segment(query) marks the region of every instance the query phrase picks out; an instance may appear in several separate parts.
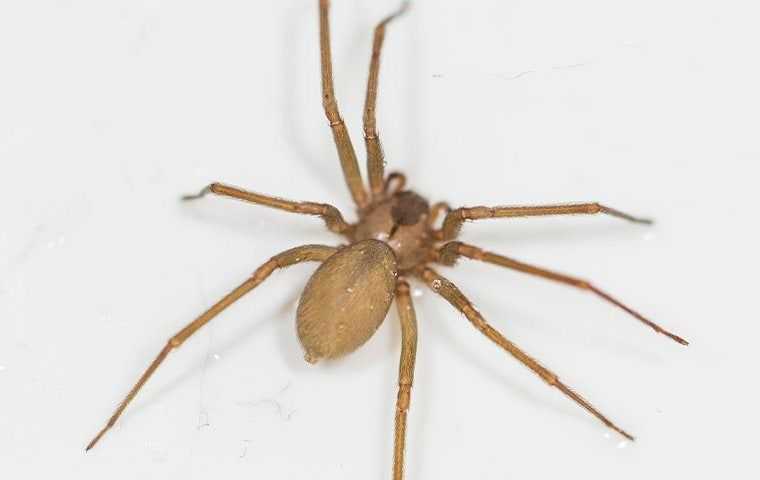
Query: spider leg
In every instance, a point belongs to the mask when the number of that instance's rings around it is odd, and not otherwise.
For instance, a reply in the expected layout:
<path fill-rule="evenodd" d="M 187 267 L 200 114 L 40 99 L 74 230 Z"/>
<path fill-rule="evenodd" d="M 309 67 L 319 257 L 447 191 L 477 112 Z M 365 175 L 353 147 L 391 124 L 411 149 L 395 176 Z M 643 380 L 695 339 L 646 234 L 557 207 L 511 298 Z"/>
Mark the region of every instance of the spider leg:
<path fill-rule="evenodd" d="M 395 297 L 402 330 L 402 348 L 400 360 L 398 380 L 398 389 L 395 420 L 394 447 L 393 480 L 402 480 L 403 476 L 407 414 L 410 404 L 416 354 L 417 338 L 417 326 L 415 313 L 409 291 L 409 285 L 406 281 L 402 280 L 397 284 Z"/>
<path fill-rule="evenodd" d="M 344 122 L 340 115 L 334 92 L 330 42 L 329 8 L 330 4 L 329 0 L 319 0 L 320 48 L 322 93 L 323 107 L 331 128 L 346 182 L 356 204 L 360 209 L 366 207 L 368 203 L 368 197 L 363 184 L 354 148 Z"/>
<path fill-rule="evenodd" d="M 406 177 L 403 173 L 399 172 L 391 172 L 387 177 L 384 182 L 383 189 L 383 194 L 390 196 L 402 191 L 406 185 Z"/>
<path fill-rule="evenodd" d="M 315 245 L 306 245 L 287 250 L 273 257 L 257 269 L 251 277 L 198 317 L 187 325 L 169 340 L 165 346 L 132 388 L 105 425 L 87 446 L 86 450 L 92 449 L 104 434 L 112 427 L 128 405 L 172 350 L 180 347 L 185 341 L 206 324 L 229 306 L 263 282 L 274 270 L 307 261 L 324 261 L 338 250 L 334 247 Z"/>
<path fill-rule="evenodd" d="M 530 369 L 544 380 L 548 385 L 556 388 L 572 400 L 596 417 L 608 427 L 630 440 L 635 440 L 632 436 L 617 426 L 598 411 L 591 404 L 560 381 L 556 374 L 544 367 L 536 360 L 530 356 L 492 327 L 488 323 L 456 286 L 448 280 L 429 268 L 423 268 L 417 275 L 434 291 L 454 307 L 465 315 L 470 322 L 488 338 Z"/>
<path fill-rule="evenodd" d="M 574 277 L 544 269 L 503 256 L 482 250 L 474 246 L 455 241 L 444 245 L 439 251 L 440 263 L 447 265 L 453 265 L 460 256 L 493 264 L 569 285 L 593 293 L 602 299 L 620 308 L 649 327 L 683 345 L 689 345 L 688 341 L 664 329 L 655 323 L 649 320 L 636 311 L 587 281 Z"/>
<path fill-rule="evenodd" d="M 597 203 L 582 203 L 579 204 L 536 206 L 507 206 L 487 207 L 483 206 L 464 208 L 458 208 L 449 212 L 444 220 L 441 234 L 443 240 L 450 240 L 456 238 L 464 221 L 490 218 L 544 216 L 549 215 L 596 214 L 602 213 L 636 223 L 651 225 L 653 220 L 633 216 Z"/>
<path fill-rule="evenodd" d="M 373 197 L 382 197 L 384 188 L 384 156 L 376 125 L 376 105 L 380 64 L 380 58 L 385 36 L 386 26 L 396 18 L 404 13 L 409 8 L 408 0 L 403 2 L 398 10 L 385 18 L 377 25 L 374 31 L 374 37 L 365 102 L 365 109 L 363 118 L 365 142 L 367 155 L 367 170 L 369 178 L 370 190 Z"/>
<path fill-rule="evenodd" d="M 330 231 L 341 234 L 348 232 L 352 226 L 347 224 L 339 210 L 331 205 L 311 202 L 296 202 L 258 194 L 220 183 L 213 183 L 203 188 L 198 194 L 182 196 L 182 200 L 187 201 L 199 199 L 208 194 L 214 194 L 233 198 L 252 203 L 295 213 L 321 216 Z"/>
<path fill-rule="evenodd" d="M 427 225 L 429 229 L 433 229 L 441 213 L 445 211 L 447 213 L 451 211 L 450 206 L 445 202 L 438 202 L 433 205 L 430 210 L 430 214 L 427 221 Z"/>

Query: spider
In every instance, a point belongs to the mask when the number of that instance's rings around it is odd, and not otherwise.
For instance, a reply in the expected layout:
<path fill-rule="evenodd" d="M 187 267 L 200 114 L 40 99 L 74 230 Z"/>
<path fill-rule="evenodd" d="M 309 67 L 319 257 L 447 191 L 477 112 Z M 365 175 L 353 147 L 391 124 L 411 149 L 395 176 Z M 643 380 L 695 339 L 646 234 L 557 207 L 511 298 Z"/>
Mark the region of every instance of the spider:
<path fill-rule="evenodd" d="M 172 337 L 129 392 L 105 425 L 85 449 L 90 450 L 115 423 L 129 404 L 169 354 L 230 305 L 253 290 L 278 269 L 306 261 L 320 262 L 301 295 L 297 310 L 297 334 L 309 363 L 342 357 L 354 351 L 368 341 L 383 321 L 395 299 L 401 325 L 402 339 L 395 418 L 393 468 L 393 480 L 403 479 L 405 436 L 414 373 L 417 338 L 416 320 L 408 280 L 415 277 L 462 313 L 481 333 L 535 373 L 550 386 L 556 388 L 610 428 L 629 440 L 634 437 L 612 422 L 549 370 L 490 325 L 458 287 L 431 268 L 430 264 L 454 265 L 459 258 L 463 257 L 512 269 L 584 290 L 623 310 L 642 323 L 684 345 L 689 345 L 686 340 L 664 329 L 587 281 L 508 258 L 456 240 L 464 221 L 480 219 L 582 214 L 605 214 L 644 225 L 652 222 L 597 203 L 526 206 L 466 207 L 451 209 L 444 201 L 431 206 L 425 198 L 405 188 L 406 178 L 400 173 L 385 174 L 385 164 L 375 117 L 380 59 L 387 25 L 407 10 L 409 2 L 404 2 L 398 10 L 382 20 L 375 28 L 363 119 L 363 126 L 367 160 L 368 188 L 364 185 L 353 146 L 334 95 L 330 45 L 329 0 L 318 0 L 322 100 L 347 186 L 357 207 L 358 221 L 350 225 L 336 207 L 329 204 L 291 201 L 255 193 L 220 183 L 211 183 L 197 194 L 183 196 L 183 200 L 194 200 L 212 194 L 294 213 L 321 216 L 329 230 L 345 237 L 349 244 L 341 246 L 303 245 L 277 254 L 258 268 L 253 275 Z"/>

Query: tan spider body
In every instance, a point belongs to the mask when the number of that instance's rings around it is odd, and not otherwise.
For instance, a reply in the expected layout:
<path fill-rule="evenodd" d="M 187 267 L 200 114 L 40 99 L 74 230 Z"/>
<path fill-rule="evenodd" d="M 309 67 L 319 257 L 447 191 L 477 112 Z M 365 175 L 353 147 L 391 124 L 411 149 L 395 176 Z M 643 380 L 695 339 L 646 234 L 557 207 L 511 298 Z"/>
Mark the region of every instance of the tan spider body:
<path fill-rule="evenodd" d="M 321 216 L 330 231 L 343 235 L 350 243 L 346 246 L 305 245 L 282 252 L 263 264 L 244 282 L 173 336 L 130 391 L 104 427 L 86 447 L 90 450 L 115 423 L 130 402 L 169 354 L 230 305 L 258 286 L 275 270 L 306 261 L 322 262 L 304 288 L 297 310 L 297 332 L 308 362 L 341 357 L 357 349 L 371 337 L 383 321 L 395 299 L 402 330 L 402 347 L 399 370 L 394 436 L 393 479 L 403 479 L 404 451 L 407 413 L 410 406 L 417 340 L 416 320 L 407 281 L 411 278 L 419 279 L 459 311 L 485 336 L 544 380 L 614 430 L 629 439 L 633 437 L 615 425 L 550 371 L 491 326 L 456 286 L 429 267 L 432 262 L 452 266 L 460 256 L 512 269 L 585 290 L 618 307 L 654 330 L 684 345 L 689 343 L 667 331 L 587 281 L 531 265 L 455 241 L 464 222 L 476 219 L 602 213 L 639 223 L 651 223 L 594 202 L 570 205 L 473 207 L 450 209 L 444 202 L 431 206 L 422 196 L 404 189 L 405 177 L 397 172 L 386 176 L 375 116 L 380 54 L 387 24 L 404 11 L 407 5 L 382 21 L 375 30 L 364 116 L 364 127 L 369 188 L 365 187 L 348 132 L 340 116 L 334 94 L 329 35 L 328 0 L 319 0 L 323 106 L 332 131 L 345 179 L 357 207 L 359 221 L 349 225 L 335 207 L 322 203 L 289 201 L 244 190 L 219 183 L 210 184 L 198 194 L 183 197 L 189 200 L 213 194 L 290 212 Z M 440 229 L 433 226 L 443 212 L 445 216 Z"/>
<path fill-rule="evenodd" d="M 297 312 L 297 332 L 308 362 L 314 363 L 323 358 L 337 358 L 352 352 L 368 340 L 384 320 L 392 303 L 398 274 L 396 257 L 387 244 L 377 240 L 364 240 L 339 251 L 323 263 L 311 277 L 300 299 Z"/>

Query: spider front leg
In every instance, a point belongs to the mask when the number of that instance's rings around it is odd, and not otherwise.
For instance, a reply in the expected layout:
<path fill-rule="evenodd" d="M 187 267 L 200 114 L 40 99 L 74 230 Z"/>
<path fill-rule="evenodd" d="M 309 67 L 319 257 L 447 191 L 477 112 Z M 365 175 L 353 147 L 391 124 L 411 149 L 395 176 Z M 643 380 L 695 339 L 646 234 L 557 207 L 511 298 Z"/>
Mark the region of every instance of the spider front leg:
<path fill-rule="evenodd" d="M 365 109 L 363 118 L 365 142 L 367 157 L 367 170 L 369 178 L 370 190 L 373 198 L 380 198 L 384 193 L 384 161 L 382 148 L 376 125 L 376 102 L 377 98 L 380 63 L 380 58 L 385 36 L 386 26 L 396 18 L 404 13 L 409 8 L 409 1 L 404 1 L 398 10 L 385 18 L 376 26 L 374 33 L 373 44 L 368 81 L 365 102 Z"/>
<path fill-rule="evenodd" d="M 206 324 L 229 306 L 262 283 L 274 270 L 307 261 L 324 261 L 336 252 L 338 248 L 319 245 L 307 245 L 290 249 L 275 256 L 258 268 L 251 277 L 202 314 L 172 337 L 129 392 L 107 423 L 88 445 L 85 450 L 91 450 L 100 439 L 116 422 L 126 408 L 172 350 L 178 348 L 190 337 Z"/>
<path fill-rule="evenodd" d="M 602 299 L 620 308 L 649 327 L 683 345 L 689 345 L 688 341 L 666 330 L 597 287 L 587 281 L 577 278 L 548 270 L 512 259 L 507 257 L 482 250 L 474 246 L 459 242 L 450 242 L 442 247 L 439 251 L 439 261 L 445 265 L 453 266 L 459 256 L 497 265 L 530 274 L 575 287 L 593 293 Z"/>
<path fill-rule="evenodd" d="M 357 206 L 362 209 L 368 205 L 368 197 L 362 181 L 354 148 L 344 122 L 340 115 L 334 91 L 330 41 L 329 8 L 330 4 L 329 0 L 319 0 L 319 20 L 322 97 L 323 107 L 331 128 L 346 182 Z"/>
<path fill-rule="evenodd" d="M 649 225 L 653 223 L 651 219 L 640 218 L 603 205 L 598 203 L 584 203 L 580 204 L 536 206 L 507 206 L 487 207 L 483 206 L 463 208 L 458 208 L 449 212 L 445 218 L 440 234 L 442 240 L 451 240 L 457 237 L 464 221 L 491 218 L 541 216 L 554 215 L 597 214 L 602 213 L 636 223 Z"/>
<path fill-rule="evenodd" d="M 402 331 L 402 347 L 399 368 L 397 401 L 395 419 L 394 442 L 393 480 L 403 480 L 407 414 L 410 404 L 415 365 L 417 342 L 417 327 L 416 318 L 410 294 L 409 284 L 402 279 L 397 285 L 395 298 Z"/>
<path fill-rule="evenodd" d="M 219 183 L 213 183 L 203 188 L 198 194 L 182 196 L 182 200 L 189 201 L 202 198 L 209 193 L 233 198 L 251 203 L 296 213 L 321 216 L 330 231 L 340 234 L 346 234 L 352 228 L 345 221 L 339 210 L 333 205 L 310 202 L 298 202 L 262 195 Z"/>
<path fill-rule="evenodd" d="M 550 386 L 555 387 L 572 400 L 603 422 L 606 426 L 632 441 L 635 438 L 620 428 L 594 408 L 591 404 L 560 381 L 556 374 L 544 367 L 536 360 L 530 356 L 492 327 L 488 323 L 456 286 L 448 280 L 429 268 L 423 268 L 418 272 L 418 276 L 435 292 L 463 314 L 480 332 L 538 375 Z"/>

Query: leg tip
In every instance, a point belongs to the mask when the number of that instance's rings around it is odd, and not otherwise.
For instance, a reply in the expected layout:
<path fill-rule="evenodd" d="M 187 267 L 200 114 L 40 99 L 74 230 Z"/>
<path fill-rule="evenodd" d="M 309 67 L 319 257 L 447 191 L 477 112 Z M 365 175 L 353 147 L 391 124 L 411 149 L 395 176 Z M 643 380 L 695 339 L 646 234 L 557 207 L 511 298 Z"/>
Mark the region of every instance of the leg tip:
<path fill-rule="evenodd" d="M 108 428 L 101 430 L 90 442 L 86 447 L 85 449 L 85 453 L 90 451 L 98 442 L 102 437 L 106 431 L 107 429 Z"/>
<path fill-rule="evenodd" d="M 667 332 L 665 332 L 666 335 L 673 340 L 680 344 L 685 346 L 689 346 L 690 342 L 674 334 Z"/>

